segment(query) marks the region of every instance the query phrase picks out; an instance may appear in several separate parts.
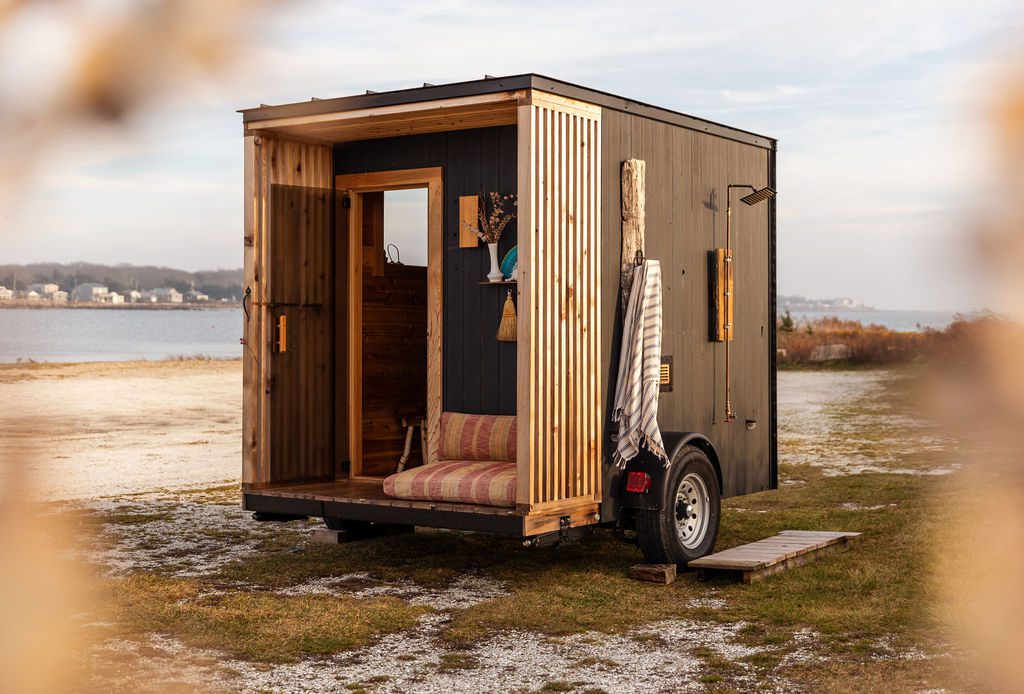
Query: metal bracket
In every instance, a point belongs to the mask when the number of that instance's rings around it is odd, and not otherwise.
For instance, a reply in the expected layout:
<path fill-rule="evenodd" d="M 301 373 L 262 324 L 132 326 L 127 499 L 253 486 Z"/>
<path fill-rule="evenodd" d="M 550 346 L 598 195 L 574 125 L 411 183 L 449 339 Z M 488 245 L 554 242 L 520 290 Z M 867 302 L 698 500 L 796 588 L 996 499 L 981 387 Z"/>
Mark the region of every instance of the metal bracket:
<path fill-rule="evenodd" d="M 560 544 L 570 542 L 569 531 L 571 527 L 571 516 L 561 516 L 559 523 L 559 540 Z"/>

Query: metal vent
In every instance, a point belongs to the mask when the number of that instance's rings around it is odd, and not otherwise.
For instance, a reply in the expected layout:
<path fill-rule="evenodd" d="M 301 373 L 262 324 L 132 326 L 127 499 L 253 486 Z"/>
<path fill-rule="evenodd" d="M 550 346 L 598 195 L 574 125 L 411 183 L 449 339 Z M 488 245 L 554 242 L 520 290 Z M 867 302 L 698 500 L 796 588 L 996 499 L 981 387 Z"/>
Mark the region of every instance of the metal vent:
<path fill-rule="evenodd" d="M 672 357 L 670 356 L 663 355 L 661 361 L 659 379 L 660 392 L 672 392 Z"/>

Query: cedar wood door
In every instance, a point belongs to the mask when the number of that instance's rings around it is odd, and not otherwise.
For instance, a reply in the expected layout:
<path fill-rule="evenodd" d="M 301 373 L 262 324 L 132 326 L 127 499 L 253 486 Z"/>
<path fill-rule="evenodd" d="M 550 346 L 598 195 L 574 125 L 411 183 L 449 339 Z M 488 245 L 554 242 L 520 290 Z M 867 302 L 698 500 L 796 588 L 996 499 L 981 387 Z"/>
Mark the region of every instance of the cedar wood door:
<path fill-rule="evenodd" d="M 336 242 L 337 232 L 334 228 L 333 190 L 322 188 L 276 184 L 271 187 L 267 279 L 267 314 L 272 343 L 266 388 L 269 412 L 271 481 L 277 483 L 335 477 L 334 345 L 336 297 L 335 276 L 336 248 L 347 246 Z"/>

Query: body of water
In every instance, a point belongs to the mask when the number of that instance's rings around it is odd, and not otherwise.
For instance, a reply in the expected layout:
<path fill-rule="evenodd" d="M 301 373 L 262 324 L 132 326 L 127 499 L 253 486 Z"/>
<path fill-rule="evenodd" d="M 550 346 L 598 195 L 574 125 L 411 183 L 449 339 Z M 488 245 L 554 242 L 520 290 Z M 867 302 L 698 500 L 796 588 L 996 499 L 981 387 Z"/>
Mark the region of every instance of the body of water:
<path fill-rule="evenodd" d="M 56 362 L 158 360 L 179 356 L 204 355 L 215 358 L 236 358 L 241 356 L 242 312 L 236 308 L 198 310 L 41 309 L 0 309 L 0 364 L 26 360 Z M 943 328 L 952 321 L 954 313 L 948 312 L 870 310 L 866 311 L 793 312 L 792 316 L 799 322 L 830 316 L 883 325 L 893 330 L 912 331 L 926 327 Z"/>
<path fill-rule="evenodd" d="M 240 358 L 243 351 L 238 339 L 242 336 L 243 314 L 238 308 L 213 308 L 198 310 L 78 309 L 0 309 L 0 364 L 25 360 L 63 362 L 146 360 L 159 360 L 177 356 L 205 355 L 214 358 Z"/>
<path fill-rule="evenodd" d="M 926 328 L 941 329 L 949 325 L 954 320 L 955 312 L 931 311 L 866 310 L 857 310 L 853 311 L 791 311 L 791 316 L 799 323 L 826 317 L 836 317 L 842 320 L 858 321 L 864 324 L 878 324 L 895 331 L 908 332 L 919 331 Z M 780 313 L 784 309 L 780 307 Z"/>

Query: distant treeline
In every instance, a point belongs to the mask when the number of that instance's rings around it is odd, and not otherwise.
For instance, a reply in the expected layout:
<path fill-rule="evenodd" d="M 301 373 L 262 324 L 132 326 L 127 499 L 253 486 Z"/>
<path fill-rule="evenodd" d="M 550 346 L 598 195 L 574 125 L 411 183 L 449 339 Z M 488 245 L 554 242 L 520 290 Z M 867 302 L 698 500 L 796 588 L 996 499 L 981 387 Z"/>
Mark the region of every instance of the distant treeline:
<path fill-rule="evenodd" d="M 209 270 L 193 272 L 158 266 L 138 266 L 125 264 L 109 265 L 81 262 L 67 264 L 55 263 L 36 263 L 25 265 L 0 265 L 0 286 L 22 288 L 33 283 L 56 283 L 63 289 L 70 292 L 76 285 L 83 283 L 99 283 L 105 285 L 112 291 L 123 293 L 132 289 L 146 290 L 161 287 L 173 287 L 182 293 L 193 287 L 209 296 L 211 300 L 228 299 L 240 300 L 243 292 L 242 286 L 243 272 L 242 268 Z"/>

